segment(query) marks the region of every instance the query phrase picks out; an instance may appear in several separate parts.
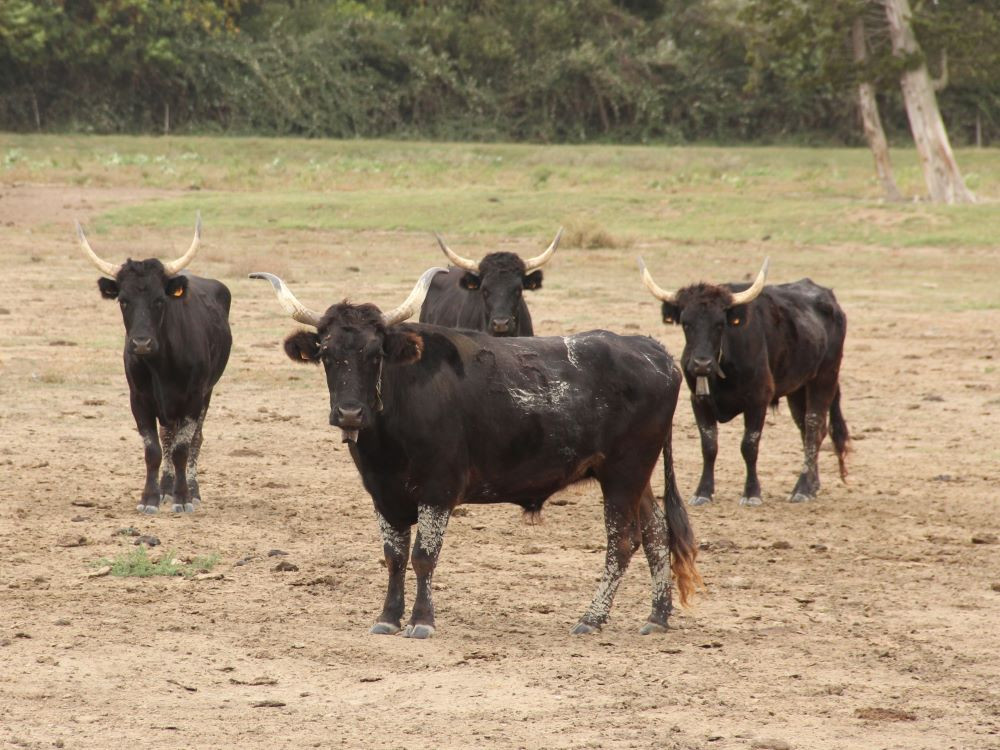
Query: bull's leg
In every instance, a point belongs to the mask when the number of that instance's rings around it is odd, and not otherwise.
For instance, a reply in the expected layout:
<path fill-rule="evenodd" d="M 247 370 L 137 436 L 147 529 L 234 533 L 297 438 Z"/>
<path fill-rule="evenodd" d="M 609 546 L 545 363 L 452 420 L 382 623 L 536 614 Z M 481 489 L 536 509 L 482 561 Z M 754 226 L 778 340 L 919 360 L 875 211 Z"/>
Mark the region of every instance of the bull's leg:
<path fill-rule="evenodd" d="M 450 516 L 450 508 L 444 508 L 423 504 L 418 507 L 418 529 L 411 557 L 412 566 L 417 579 L 416 596 L 410 620 L 403 634 L 403 636 L 422 639 L 432 636 L 434 632 L 434 615 L 431 591 L 431 581 L 443 542 L 445 532 Z"/>
<path fill-rule="evenodd" d="M 829 410 L 829 399 L 818 399 L 814 386 L 808 386 L 805 395 L 805 410 L 801 425 L 804 459 L 802 471 L 789 499 L 792 502 L 802 502 L 815 499 L 820 487 L 818 471 L 818 451 L 827 431 L 827 414 Z"/>
<path fill-rule="evenodd" d="M 607 538 L 605 569 L 589 608 L 571 632 L 575 634 L 588 634 L 598 632 L 607 621 L 612 603 L 623 577 L 635 548 L 636 526 L 638 518 L 636 494 L 612 491 L 602 483 L 602 487 L 605 496 L 604 513 Z"/>
<path fill-rule="evenodd" d="M 692 398 L 692 405 L 696 421 L 699 429 L 703 459 L 703 468 L 700 480 L 694 495 L 690 501 L 691 505 L 702 505 L 712 501 L 714 494 L 714 467 L 718 450 L 718 435 L 717 422 L 708 405 L 703 404 L 699 398 Z"/>
<path fill-rule="evenodd" d="M 371 634 L 386 634 L 391 635 L 399 632 L 405 605 L 404 592 L 405 572 L 410 549 L 410 528 L 408 527 L 403 531 L 396 529 L 376 510 L 377 519 L 383 543 L 383 549 L 388 571 L 388 585 L 382 612 L 370 630 Z"/>
<path fill-rule="evenodd" d="M 201 504 L 200 490 L 197 479 L 197 468 L 203 437 L 203 426 L 208 407 L 207 400 L 199 416 L 190 447 L 186 472 L 186 479 L 192 505 L 196 508 Z"/>
<path fill-rule="evenodd" d="M 130 398 L 132 411 L 136 421 L 138 431 L 143 441 L 146 472 L 144 487 L 139 504 L 135 508 L 142 513 L 156 513 L 160 503 L 160 491 L 157 482 L 157 477 L 162 459 L 162 453 L 157 436 L 157 424 L 154 410 L 133 392 Z"/>
<path fill-rule="evenodd" d="M 649 618 L 639 631 L 643 635 L 667 631 L 669 617 L 672 611 L 670 557 L 668 544 L 666 519 L 663 510 L 655 501 L 651 488 L 647 485 L 640 500 L 639 515 L 642 543 L 652 578 L 652 609 Z"/>
<path fill-rule="evenodd" d="M 759 445 L 766 414 L 766 402 L 762 405 L 753 405 L 744 412 L 744 434 L 741 444 L 741 452 L 746 465 L 746 477 L 743 495 L 740 500 L 740 505 L 751 506 L 758 506 L 762 504 L 760 483 L 757 474 L 757 464 Z"/>
<path fill-rule="evenodd" d="M 188 417 L 184 417 L 176 429 L 171 454 L 175 477 L 172 510 L 176 512 L 193 512 L 194 508 L 190 496 L 187 479 L 187 465 L 191 444 L 197 428 L 198 420 Z"/>
<path fill-rule="evenodd" d="M 162 471 L 160 479 L 160 489 L 162 502 L 166 505 L 173 505 L 173 493 L 175 478 L 173 462 L 171 458 L 176 429 L 176 424 L 160 425 L 160 439 L 162 446 L 162 454 L 169 459 L 162 464 Z"/>

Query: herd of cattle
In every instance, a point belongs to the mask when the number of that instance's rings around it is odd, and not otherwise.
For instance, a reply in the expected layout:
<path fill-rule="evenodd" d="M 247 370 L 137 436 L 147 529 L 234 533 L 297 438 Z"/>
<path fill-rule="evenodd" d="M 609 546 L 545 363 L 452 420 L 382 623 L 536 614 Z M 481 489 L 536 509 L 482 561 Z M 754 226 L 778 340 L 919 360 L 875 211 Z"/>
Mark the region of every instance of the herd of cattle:
<path fill-rule="evenodd" d="M 765 287 L 767 260 L 752 284 L 695 284 L 671 293 L 658 286 L 640 258 L 642 281 L 662 303 L 663 321 L 683 326 L 685 345 L 679 369 L 663 346 L 651 338 L 597 330 L 560 337 L 535 337 L 523 291 L 542 287 L 542 267 L 557 249 L 561 232 L 541 255 L 526 260 L 511 252 L 490 253 L 478 262 L 455 254 L 438 236 L 440 247 L 454 267 L 427 269 L 403 303 L 387 313 L 372 304 L 335 303 L 323 312 L 306 307 L 273 273 L 250 274 L 271 283 L 282 309 L 309 330 L 297 330 L 284 341 L 285 352 L 294 362 L 323 364 L 330 397 L 329 423 L 340 431 L 374 504 L 388 571 L 388 592 L 371 633 L 394 634 L 403 628 L 405 571 L 409 560 L 417 579 L 416 598 L 403 635 L 423 639 L 434 633 L 431 581 L 450 514 L 459 504 L 509 502 L 536 514 L 552 494 L 581 479 L 595 478 L 602 488 L 607 542 L 605 568 L 593 600 L 572 632 L 589 633 L 601 629 L 633 553 L 642 545 L 652 576 L 652 610 L 640 633 L 665 631 L 672 608 L 672 578 L 684 604 L 700 583 L 694 537 L 672 468 L 672 424 L 683 374 L 701 436 L 703 468 L 691 505 L 712 501 L 718 425 L 743 413 L 746 478 L 741 505 L 762 503 L 756 461 L 766 410 L 784 396 L 803 439 L 804 463 L 789 500 L 797 502 L 814 498 L 820 486 L 816 455 L 829 427 L 843 478 L 849 435 L 840 407 L 839 372 L 847 321 L 832 292 L 807 280 Z M 200 502 L 197 467 L 206 410 L 230 354 L 229 291 L 221 282 L 184 273 L 200 244 L 200 216 L 191 248 L 177 261 L 132 260 L 116 265 L 97 256 L 78 224 L 80 248 L 103 274 L 98 283 L 102 297 L 118 300 L 126 328 L 124 361 L 133 415 L 144 444 L 146 479 L 137 510 L 152 514 L 165 502 L 176 512 L 193 512 Z M 665 477 L 663 507 L 655 502 L 649 479 L 662 452 Z M 419 312 L 419 323 L 404 322 Z"/>

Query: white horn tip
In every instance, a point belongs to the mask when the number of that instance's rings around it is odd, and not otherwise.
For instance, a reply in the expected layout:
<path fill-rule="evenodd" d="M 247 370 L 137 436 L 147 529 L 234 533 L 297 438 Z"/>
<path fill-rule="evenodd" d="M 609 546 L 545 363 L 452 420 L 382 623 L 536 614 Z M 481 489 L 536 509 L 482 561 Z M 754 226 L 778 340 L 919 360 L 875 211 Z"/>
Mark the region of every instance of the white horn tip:
<path fill-rule="evenodd" d="M 79 220 L 75 220 L 75 226 L 79 239 L 85 239 L 85 236 L 83 228 Z"/>
<path fill-rule="evenodd" d="M 196 237 L 200 238 L 201 234 L 202 223 L 201 218 L 201 213 L 199 209 L 196 214 L 196 222 L 195 233 Z"/>
<path fill-rule="evenodd" d="M 641 276 L 645 275 L 647 268 L 646 264 L 641 256 L 637 256 L 637 261 Z"/>
<path fill-rule="evenodd" d="M 251 279 L 260 279 L 269 281 L 276 291 L 280 291 L 282 286 L 282 282 L 280 278 L 273 274 L 265 272 L 252 272 L 247 277 Z"/>

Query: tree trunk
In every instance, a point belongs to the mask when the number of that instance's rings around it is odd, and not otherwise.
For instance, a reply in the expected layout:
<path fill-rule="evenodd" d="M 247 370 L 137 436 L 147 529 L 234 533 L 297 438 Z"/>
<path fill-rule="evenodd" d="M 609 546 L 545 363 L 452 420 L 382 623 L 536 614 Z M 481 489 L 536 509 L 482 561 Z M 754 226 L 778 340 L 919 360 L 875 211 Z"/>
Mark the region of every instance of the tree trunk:
<path fill-rule="evenodd" d="M 904 71 L 901 76 L 901 88 L 913 137 L 921 162 L 930 197 L 933 202 L 951 203 L 970 203 L 976 200 L 965 185 L 952 151 L 937 103 L 933 85 L 926 63 L 922 62 L 917 68 Z M 884 0 L 893 52 L 897 57 L 919 58 L 921 52 L 910 23 L 911 13 L 908 0 Z"/>
<path fill-rule="evenodd" d="M 866 139 L 874 158 L 877 176 L 882 186 L 886 199 L 890 201 L 899 201 L 904 200 L 894 179 L 887 142 L 882 125 L 875 95 L 874 86 L 869 82 L 863 81 L 858 84 L 858 93 L 859 109 Z M 867 58 L 867 52 L 863 19 L 859 16 L 854 21 L 852 27 L 852 39 L 854 59 L 859 66 L 864 64 Z"/>

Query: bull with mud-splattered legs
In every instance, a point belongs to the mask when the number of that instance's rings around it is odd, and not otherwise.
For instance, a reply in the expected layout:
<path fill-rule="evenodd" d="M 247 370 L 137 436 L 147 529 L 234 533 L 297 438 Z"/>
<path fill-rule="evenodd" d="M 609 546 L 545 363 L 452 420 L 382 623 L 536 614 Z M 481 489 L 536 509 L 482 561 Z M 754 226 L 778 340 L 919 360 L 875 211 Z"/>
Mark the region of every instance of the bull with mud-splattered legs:
<path fill-rule="evenodd" d="M 165 263 L 155 259 L 114 264 L 97 256 L 78 223 L 78 239 L 83 252 L 105 276 L 97 280 L 102 297 L 118 301 L 127 333 L 123 355 L 131 407 L 144 447 L 146 479 L 137 511 L 154 514 L 164 501 L 176 512 L 192 512 L 201 500 L 197 471 L 204 421 L 213 391 L 226 366 L 232 341 L 228 320 L 231 296 L 223 283 L 180 272 L 194 257 L 200 244 L 200 215 L 189 251 L 176 261 Z M 164 472 L 157 478 L 162 463 Z"/>
<path fill-rule="evenodd" d="M 703 471 L 691 505 L 709 503 L 714 497 L 714 468 L 717 452 L 717 422 L 726 422 L 743 413 L 745 430 L 740 449 L 746 466 L 746 480 L 740 504 L 754 506 L 762 503 L 757 468 L 758 449 L 768 406 L 774 406 L 785 396 L 803 441 L 804 465 L 788 500 L 797 503 L 815 498 L 820 487 L 817 460 L 818 450 L 827 433 L 827 415 L 842 480 L 845 476 L 849 434 L 840 407 L 839 374 L 846 332 L 846 317 L 831 291 L 805 279 L 793 283 L 765 286 L 767 259 L 752 284 L 694 284 L 671 293 L 658 286 L 640 258 L 641 280 L 661 302 L 663 322 L 681 325 L 686 339 L 681 361 L 701 439 Z"/>
<path fill-rule="evenodd" d="M 375 506 L 389 577 L 384 606 L 370 632 L 393 635 L 403 628 L 405 570 L 408 555 L 417 579 L 416 599 L 403 635 L 426 639 L 436 627 L 430 586 L 451 512 L 458 504 L 510 502 L 537 513 L 551 494 L 585 478 L 596 478 L 603 489 L 607 550 L 604 572 L 593 600 L 573 632 L 586 634 L 600 629 L 607 620 L 612 601 L 634 551 L 642 544 L 653 576 L 652 612 L 640 632 L 665 631 L 671 610 L 671 571 L 684 603 L 699 581 L 693 535 L 672 474 L 671 425 L 681 378 L 666 350 L 653 339 L 595 331 L 563 338 L 497 338 L 478 332 L 402 323 L 417 310 L 436 269 L 430 269 L 401 306 L 384 314 L 374 305 L 335 304 L 322 314 L 303 307 L 276 275 L 251 274 L 271 282 L 282 306 L 296 320 L 316 329 L 291 334 L 284 347 L 292 361 L 324 364 L 330 399 L 329 424 L 339 428 Z M 661 450 L 664 454 L 667 483 L 663 509 L 656 506 L 648 482 Z M 418 527 L 411 550 L 411 528 Z"/>

